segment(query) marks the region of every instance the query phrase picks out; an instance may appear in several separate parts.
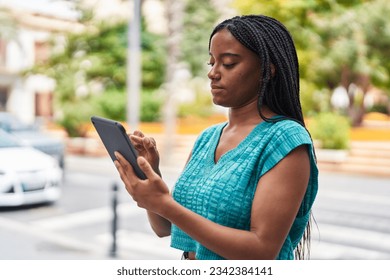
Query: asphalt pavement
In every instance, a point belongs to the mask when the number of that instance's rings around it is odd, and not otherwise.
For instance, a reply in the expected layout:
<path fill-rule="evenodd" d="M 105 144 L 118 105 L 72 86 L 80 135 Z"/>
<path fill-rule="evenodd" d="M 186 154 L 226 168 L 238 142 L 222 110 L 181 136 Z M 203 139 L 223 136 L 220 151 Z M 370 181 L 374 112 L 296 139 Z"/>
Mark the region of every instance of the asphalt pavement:
<path fill-rule="evenodd" d="M 121 225 L 117 233 L 117 245 L 116 256 L 109 255 L 113 243 L 109 225 L 112 218 L 112 209 L 104 203 L 97 204 L 110 194 L 105 186 L 120 179 L 109 157 L 90 157 L 69 155 L 66 160 L 65 182 L 69 192 L 73 192 L 74 197 L 65 197 L 58 207 L 46 206 L 34 209 L 26 208 L 11 212 L 0 211 L 0 259 L 56 259 L 60 260 L 143 259 L 178 259 L 181 253 L 169 247 L 169 238 L 158 239 L 152 232 L 145 217 L 144 211 L 128 201 L 128 195 L 122 190 L 117 210 L 122 221 L 129 221 Z M 320 172 L 320 189 L 313 210 L 316 223 L 313 223 L 311 259 L 334 259 L 369 260 L 390 259 L 390 178 L 360 175 Z M 182 168 L 182 161 L 174 164 L 160 166 L 163 176 L 169 186 L 173 186 Z M 96 197 L 83 201 L 84 194 L 92 190 Z M 73 206 L 72 202 L 77 202 L 79 206 Z"/>

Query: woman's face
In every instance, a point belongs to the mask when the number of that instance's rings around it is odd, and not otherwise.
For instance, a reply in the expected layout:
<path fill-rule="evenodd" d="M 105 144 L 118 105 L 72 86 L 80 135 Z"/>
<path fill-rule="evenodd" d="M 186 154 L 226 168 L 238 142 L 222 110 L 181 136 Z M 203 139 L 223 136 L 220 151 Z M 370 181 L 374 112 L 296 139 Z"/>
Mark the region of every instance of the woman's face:
<path fill-rule="evenodd" d="M 213 98 L 213 102 L 218 105 L 231 108 L 239 108 L 251 103 L 257 99 L 261 81 L 260 58 L 253 52 L 241 44 L 226 28 L 216 33 L 212 38 L 210 44 L 210 58 L 209 63 L 211 68 L 208 74 L 210 81 L 211 91 Z"/>

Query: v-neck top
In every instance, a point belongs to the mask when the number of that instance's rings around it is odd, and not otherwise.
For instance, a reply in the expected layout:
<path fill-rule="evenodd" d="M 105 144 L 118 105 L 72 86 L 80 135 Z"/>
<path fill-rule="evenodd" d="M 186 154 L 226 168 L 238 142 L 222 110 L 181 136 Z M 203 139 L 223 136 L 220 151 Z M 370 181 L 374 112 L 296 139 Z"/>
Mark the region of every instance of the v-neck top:
<path fill-rule="evenodd" d="M 285 119 L 275 122 L 261 122 L 234 148 L 223 154 L 215 163 L 215 152 L 223 129 L 227 124 L 226 122 L 212 126 L 201 133 L 194 145 L 190 159 L 175 185 L 173 191 L 173 198 L 183 206 L 220 225 L 250 231 L 251 207 L 259 179 L 294 149 L 302 145 L 307 145 L 310 157 L 311 172 L 309 181 L 305 195 L 296 218 L 277 258 L 282 259 L 293 259 L 295 249 L 302 237 L 310 216 L 310 211 L 318 190 L 318 172 L 311 138 L 306 129 L 297 122 Z M 214 260 L 223 258 L 210 250 L 189 236 L 177 226 L 172 223 L 171 234 L 171 246 L 184 251 L 196 252 L 196 259 L 203 259 Z"/>

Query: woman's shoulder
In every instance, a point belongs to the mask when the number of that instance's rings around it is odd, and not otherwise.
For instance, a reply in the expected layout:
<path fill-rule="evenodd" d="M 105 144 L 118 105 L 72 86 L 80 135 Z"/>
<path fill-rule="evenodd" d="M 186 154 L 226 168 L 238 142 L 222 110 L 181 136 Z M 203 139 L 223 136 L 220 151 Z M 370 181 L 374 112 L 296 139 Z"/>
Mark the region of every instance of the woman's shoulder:
<path fill-rule="evenodd" d="M 226 122 L 222 122 L 224 123 L 218 123 L 210 126 L 206 128 L 199 134 L 198 138 L 205 138 L 212 137 L 216 132 L 219 133 L 223 128 L 226 124 Z"/>
<path fill-rule="evenodd" d="M 294 120 L 288 119 L 282 119 L 269 123 L 268 124 L 268 129 L 266 133 L 269 145 L 270 144 L 274 144 L 281 145 L 279 144 L 287 145 L 292 144 L 290 145 L 301 144 L 312 144 L 312 140 L 309 131 L 300 123 Z"/>
<path fill-rule="evenodd" d="M 220 134 L 223 128 L 226 124 L 227 123 L 219 123 L 210 126 L 204 129 L 198 136 L 194 144 L 194 147 L 201 147 L 207 144 L 209 144 L 214 137 L 219 137 Z"/>
<path fill-rule="evenodd" d="M 277 119 L 279 118 L 275 117 L 273 123 L 275 125 L 279 128 L 286 128 L 301 129 L 305 130 L 305 128 L 302 124 L 297 121 L 293 119 L 283 118 Z"/>
<path fill-rule="evenodd" d="M 272 129 L 274 129 L 277 133 L 278 131 L 277 135 L 286 135 L 297 134 L 301 134 L 309 136 L 309 133 L 305 126 L 300 123 L 297 121 L 290 119 L 283 119 L 275 121 L 271 125 Z"/>

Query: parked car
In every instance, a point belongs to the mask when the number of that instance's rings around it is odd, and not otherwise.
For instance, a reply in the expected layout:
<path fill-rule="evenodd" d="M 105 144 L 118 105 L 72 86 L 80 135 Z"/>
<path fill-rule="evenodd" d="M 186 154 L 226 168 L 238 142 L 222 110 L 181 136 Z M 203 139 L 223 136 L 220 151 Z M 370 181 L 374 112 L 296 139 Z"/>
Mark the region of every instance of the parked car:
<path fill-rule="evenodd" d="M 54 158 L 38 150 L 28 146 L 24 146 L 13 136 L 0 129 L 0 206 L 17 206 L 41 203 L 50 203 L 59 199 L 61 194 L 62 174 L 63 172 Z"/>
<path fill-rule="evenodd" d="M 23 144 L 31 146 L 57 159 L 58 162 L 61 168 L 64 168 L 65 144 L 63 140 L 49 135 L 42 132 L 35 126 L 26 124 L 21 121 L 15 116 L 10 113 L 6 112 L 0 112 L 0 128 L 13 135 L 20 140 Z"/>

